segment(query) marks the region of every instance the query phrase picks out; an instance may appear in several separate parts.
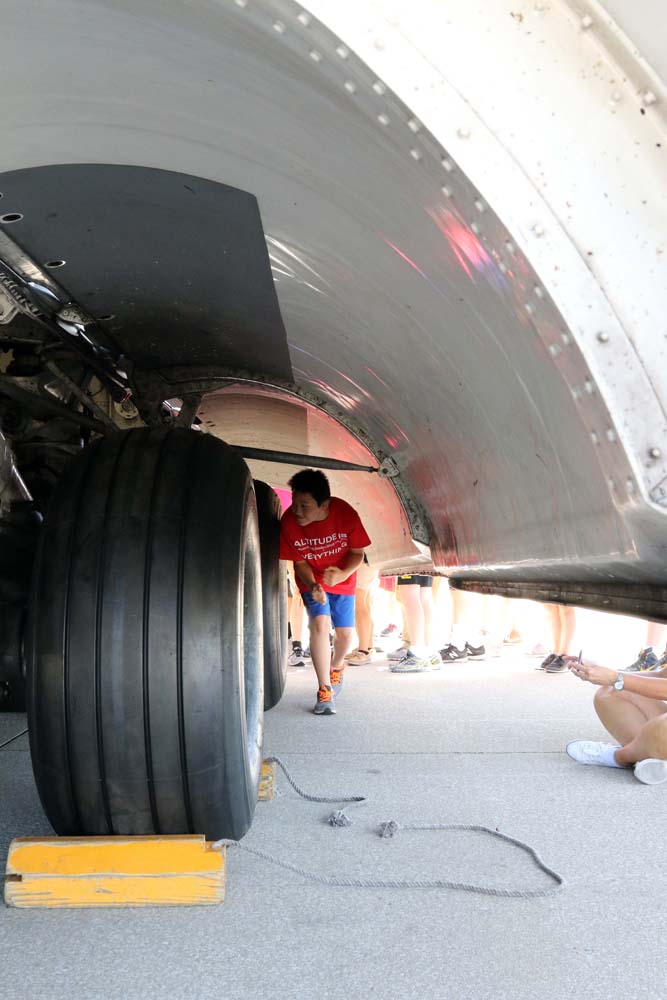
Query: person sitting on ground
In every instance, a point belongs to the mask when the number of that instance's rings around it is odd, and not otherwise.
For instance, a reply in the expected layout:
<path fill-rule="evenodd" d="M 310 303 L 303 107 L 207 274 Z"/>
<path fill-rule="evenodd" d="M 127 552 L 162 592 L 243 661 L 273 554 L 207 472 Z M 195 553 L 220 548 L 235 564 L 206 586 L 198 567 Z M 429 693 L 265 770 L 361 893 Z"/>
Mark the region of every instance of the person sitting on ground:
<path fill-rule="evenodd" d="M 364 548 L 372 544 L 356 511 L 344 500 L 331 496 L 329 481 L 322 471 L 306 469 L 293 476 L 289 483 L 292 493 L 292 505 L 284 512 L 281 523 L 280 558 L 293 561 L 296 581 L 309 616 L 311 658 L 319 684 L 314 713 L 320 715 L 336 714 L 335 696 L 339 693 L 343 680 L 344 656 L 351 644 L 355 621 L 356 570 L 363 561 Z M 328 641 L 331 623 L 335 630 L 333 654 Z"/>
<path fill-rule="evenodd" d="M 602 723 L 617 742 L 613 743 L 579 740 L 568 743 L 566 753 L 578 763 L 619 768 L 634 767 L 635 778 L 646 784 L 656 784 L 667 780 L 667 668 L 651 672 L 650 676 L 620 672 L 585 660 L 580 663 L 573 657 L 566 657 L 568 668 L 578 677 L 599 687 L 594 696 L 594 707 Z"/>

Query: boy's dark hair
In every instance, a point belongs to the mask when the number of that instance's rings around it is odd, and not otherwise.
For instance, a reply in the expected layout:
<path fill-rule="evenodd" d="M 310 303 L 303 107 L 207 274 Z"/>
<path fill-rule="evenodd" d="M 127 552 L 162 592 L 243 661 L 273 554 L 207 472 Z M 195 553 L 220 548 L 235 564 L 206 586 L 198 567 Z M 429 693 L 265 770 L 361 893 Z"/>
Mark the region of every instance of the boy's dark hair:
<path fill-rule="evenodd" d="M 310 494 L 319 506 L 331 497 L 330 485 L 327 477 L 322 471 L 311 469 L 305 469 L 295 474 L 290 480 L 288 484 L 293 492 L 306 493 Z"/>

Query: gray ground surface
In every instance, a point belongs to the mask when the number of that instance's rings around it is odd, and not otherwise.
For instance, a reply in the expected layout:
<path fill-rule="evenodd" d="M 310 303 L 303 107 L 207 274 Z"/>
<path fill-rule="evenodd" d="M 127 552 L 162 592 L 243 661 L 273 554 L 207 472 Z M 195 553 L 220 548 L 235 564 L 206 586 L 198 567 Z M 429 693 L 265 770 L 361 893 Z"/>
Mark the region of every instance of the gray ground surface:
<path fill-rule="evenodd" d="M 379 669 L 384 661 L 349 669 L 337 717 L 319 719 L 309 714 L 315 689 L 310 672 L 290 672 L 285 700 L 267 716 L 266 752 L 281 755 L 302 787 L 317 794 L 366 794 L 370 802 L 349 810 L 354 826 L 335 830 L 323 822 L 333 807 L 303 802 L 280 777 L 276 800 L 260 804 L 247 844 L 321 873 L 380 877 L 442 877 L 523 888 L 549 884 L 525 855 L 508 845 L 470 833 L 400 833 L 393 841 L 381 840 L 374 831 L 380 821 L 482 823 L 527 841 L 569 881 L 559 895 L 548 899 L 499 899 L 442 890 L 325 889 L 232 849 L 229 855 L 228 898 L 219 908 L 43 912 L 0 909 L 0 996 L 20 1000 L 147 998 L 353 998 L 357 997 L 548 1000 L 607 1000 L 663 997 L 667 958 L 661 944 L 667 869 L 662 853 L 667 787 L 643 787 L 627 772 L 577 766 L 562 753 L 567 739 L 603 735 L 591 707 L 592 690 L 568 675 L 548 676 L 534 670 L 534 661 L 507 653 L 501 660 L 447 666 L 439 674 L 398 676 Z M 25 738 L 0 750 L 0 852 L 4 854 L 11 837 L 49 832 L 35 792 Z M 25 727 L 23 716 L 0 716 L 0 742 Z"/>

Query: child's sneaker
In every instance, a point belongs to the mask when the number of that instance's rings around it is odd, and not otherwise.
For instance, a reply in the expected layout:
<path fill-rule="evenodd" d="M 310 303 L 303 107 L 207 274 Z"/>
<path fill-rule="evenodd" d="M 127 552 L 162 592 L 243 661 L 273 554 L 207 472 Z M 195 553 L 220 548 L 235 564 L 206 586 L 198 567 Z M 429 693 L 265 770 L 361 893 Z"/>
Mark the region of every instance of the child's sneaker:
<path fill-rule="evenodd" d="M 394 661 L 389 668 L 391 672 L 402 673 L 426 672 L 435 669 L 431 661 L 431 656 L 418 657 L 409 649 L 400 661 Z"/>
<path fill-rule="evenodd" d="M 486 647 L 482 644 L 476 647 L 467 642 L 466 641 L 465 648 L 468 658 L 468 659 L 477 660 L 485 658 L 486 654 Z"/>
<path fill-rule="evenodd" d="M 332 668 L 330 671 L 330 681 L 333 692 L 336 696 L 339 694 L 343 684 L 343 676 L 344 668 Z"/>
<path fill-rule="evenodd" d="M 396 634 L 398 630 L 396 624 L 391 623 L 380 632 L 380 636 L 385 638 Z"/>
<path fill-rule="evenodd" d="M 467 643 L 464 649 L 459 649 L 451 643 L 439 651 L 442 662 L 452 662 L 468 660 Z"/>
<path fill-rule="evenodd" d="M 288 660 L 288 665 L 291 667 L 305 667 L 304 656 L 304 652 L 300 646 L 294 646 Z"/>
<path fill-rule="evenodd" d="M 349 665 L 361 665 L 370 663 L 372 659 L 371 651 L 356 650 L 353 654 L 349 654 L 346 658 Z"/>
<path fill-rule="evenodd" d="M 399 661 L 404 658 L 409 651 L 409 647 L 405 645 L 398 648 L 387 653 L 387 659 L 390 661 Z"/>
<path fill-rule="evenodd" d="M 648 646 L 640 650 L 637 659 L 629 666 L 625 668 L 625 671 L 640 672 L 650 671 L 659 667 L 660 661 L 653 651 L 653 646 Z"/>
<path fill-rule="evenodd" d="M 318 688 L 316 703 L 313 710 L 314 714 L 319 715 L 325 715 L 336 714 L 335 700 L 335 696 L 331 686 L 327 686 Z"/>

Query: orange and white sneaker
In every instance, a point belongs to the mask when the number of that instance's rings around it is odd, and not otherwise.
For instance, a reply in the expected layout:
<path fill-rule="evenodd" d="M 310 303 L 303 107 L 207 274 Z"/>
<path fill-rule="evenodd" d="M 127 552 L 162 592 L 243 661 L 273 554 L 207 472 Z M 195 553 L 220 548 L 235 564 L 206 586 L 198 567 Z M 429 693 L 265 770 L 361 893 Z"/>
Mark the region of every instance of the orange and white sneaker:
<path fill-rule="evenodd" d="M 321 715 L 325 715 L 336 714 L 335 700 L 335 696 L 331 686 L 326 686 L 318 688 L 316 703 L 313 710 L 314 714 Z"/>
<path fill-rule="evenodd" d="M 332 668 L 330 671 L 330 682 L 335 696 L 337 696 L 342 688 L 344 668 Z"/>

